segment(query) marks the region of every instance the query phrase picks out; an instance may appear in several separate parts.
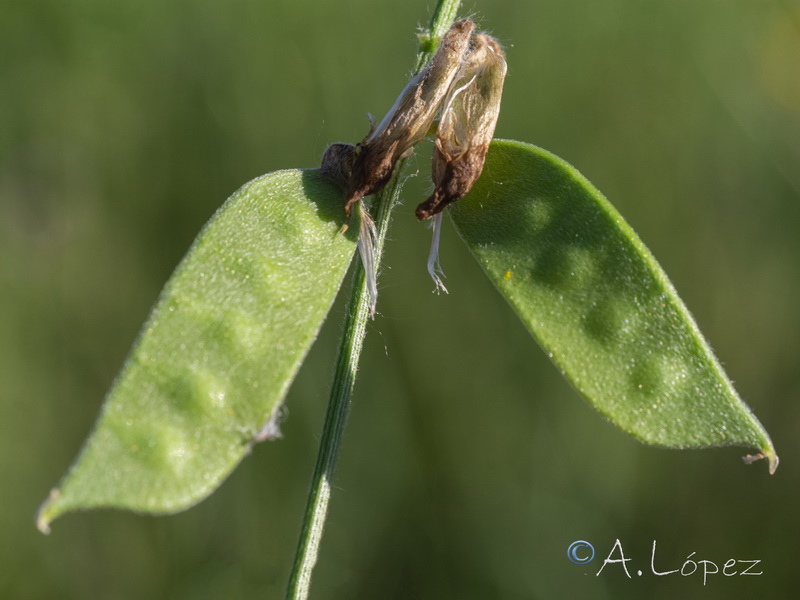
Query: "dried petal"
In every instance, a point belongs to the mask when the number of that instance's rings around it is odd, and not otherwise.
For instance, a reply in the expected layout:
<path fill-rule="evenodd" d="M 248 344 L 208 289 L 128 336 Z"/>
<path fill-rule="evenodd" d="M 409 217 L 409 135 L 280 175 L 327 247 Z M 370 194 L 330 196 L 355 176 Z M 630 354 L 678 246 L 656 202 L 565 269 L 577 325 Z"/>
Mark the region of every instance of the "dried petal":
<path fill-rule="evenodd" d="M 442 38 L 439 48 L 427 66 L 409 82 L 385 117 L 356 147 L 351 170 L 345 189 L 345 210 L 348 215 L 352 204 L 365 196 L 375 193 L 384 187 L 390 179 L 396 162 L 410 152 L 415 144 L 424 138 L 430 128 L 442 102 L 450 89 L 453 81 L 460 71 L 469 47 L 469 42 L 475 27 L 472 21 L 465 19 L 455 23 Z"/>
<path fill-rule="evenodd" d="M 366 283 L 370 304 L 370 314 L 374 317 L 376 309 L 377 299 L 377 272 L 375 258 L 375 254 L 378 241 L 378 234 L 374 221 L 364 207 L 360 200 L 356 205 L 360 213 L 360 225 L 357 245 L 364 270 L 366 279 Z"/>
<path fill-rule="evenodd" d="M 442 220 L 442 213 L 436 213 L 432 219 L 432 231 L 433 231 L 431 248 L 430 248 L 427 266 L 428 272 L 434 282 L 435 287 L 434 290 L 437 294 L 441 291 L 449 293 L 442 280 L 445 276 L 439 261 L 439 248 Z"/>
<path fill-rule="evenodd" d="M 475 34 L 471 48 L 445 102 L 437 133 L 433 162 L 434 194 L 416 208 L 416 217 L 422 221 L 440 212 L 448 205 L 462 198 L 471 188 L 480 175 L 498 117 L 506 68 L 505 56 L 501 46 L 494 38 L 485 34 Z"/>

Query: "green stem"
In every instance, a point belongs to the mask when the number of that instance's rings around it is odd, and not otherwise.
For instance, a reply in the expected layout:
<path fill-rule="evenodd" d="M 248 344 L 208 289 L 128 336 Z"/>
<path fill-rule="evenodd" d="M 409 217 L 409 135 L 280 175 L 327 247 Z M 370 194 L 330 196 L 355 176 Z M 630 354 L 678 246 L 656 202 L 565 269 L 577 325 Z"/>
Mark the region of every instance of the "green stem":
<path fill-rule="evenodd" d="M 370 314 L 370 304 L 365 272 L 360 261 L 357 265 L 342 339 L 340 345 L 332 387 L 300 537 L 286 595 L 287 600 L 305 600 L 309 596 L 311 577 L 317 559 L 330 497 L 331 483 L 347 418 L 359 360 Z M 390 217 L 402 186 L 406 160 L 398 162 L 393 180 L 376 197 L 377 212 L 375 220 L 378 235 L 375 247 L 375 269 L 378 273 Z M 417 73 L 429 61 L 441 38 L 455 20 L 461 0 L 439 0 L 431 20 L 427 37 L 421 40 L 416 65 Z"/>

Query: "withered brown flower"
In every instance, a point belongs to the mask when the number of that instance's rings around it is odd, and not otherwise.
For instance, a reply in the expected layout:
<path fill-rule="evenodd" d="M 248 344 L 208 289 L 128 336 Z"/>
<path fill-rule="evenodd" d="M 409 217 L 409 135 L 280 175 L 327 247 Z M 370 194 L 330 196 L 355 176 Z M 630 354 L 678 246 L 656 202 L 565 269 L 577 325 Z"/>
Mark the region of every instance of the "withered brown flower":
<path fill-rule="evenodd" d="M 438 128 L 432 166 L 435 189 L 431 197 L 416 208 L 416 218 L 423 220 L 441 212 L 445 207 L 466 195 L 481 174 L 489 144 L 493 136 L 498 117 L 504 80 L 507 70 L 504 52 L 498 42 L 488 35 L 480 33 L 473 37 L 471 50 L 465 59 L 461 70 L 445 100 Z"/>
<path fill-rule="evenodd" d="M 408 83 L 386 115 L 353 150 L 352 163 L 345 188 L 345 211 L 349 215 L 353 203 L 382 189 L 390 180 L 395 164 L 412 150 L 414 146 L 427 135 L 442 102 L 459 71 L 469 47 L 469 42 L 475 27 L 472 21 L 465 19 L 455 23 L 442 38 L 439 48 L 427 66 Z"/>
<path fill-rule="evenodd" d="M 427 135 L 437 114 L 441 114 L 436 133 L 436 146 L 433 161 L 434 194 L 419 206 L 415 212 L 419 220 L 428 219 L 465 195 L 480 175 L 497 120 L 506 70 L 505 54 L 496 39 L 484 33 L 474 34 L 475 26 L 470 19 L 462 19 L 454 24 L 443 37 L 436 53 L 427 66 L 408 83 L 382 121 L 376 125 L 374 121 L 368 135 L 357 145 L 334 143 L 326 149 L 321 166 L 324 174 L 341 185 L 345 193 L 345 212 L 349 215 L 353 204 L 365 196 L 376 193 L 388 183 L 398 160 L 409 154 L 415 145 Z"/>
<path fill-rule="evenodd" d="M 434 194 L 416 208 L 416 217 L 421 220 L 434 217 L 434 235 L 428 268 L 438 290 L 447 291 L 438 275 L 438 243 L 441 224 L 441 210 L 466 195 L 480 175 L 497 120 L 506 68 L 505 55 L 499 43 L 487 34 L 475 33 L 475 25 L 470 19 L 462 19 L 452 25 L 442 38 L 438 50 L 426 67 L 407 84 L 388 113 L 377 125 L 371 117 L 372 126 L 366 137 L 356 145 L 337 143 L 329 145 L 322 158 L 321 173 L 344 188 L 344 212 L 349 216 L 354 204 L 359 204 L 360 222 L 358 246 L 366 272 L 372 313 L 374 314 L 377 296 L 374 250 L 377 235 L 371 218 L 360 202 L 362 198 L 380 191 L 391 179 L 396 163 L 411 152 L 416 144 L 428 135 L 435 118 L 439 115 L 433 161 Z"/>

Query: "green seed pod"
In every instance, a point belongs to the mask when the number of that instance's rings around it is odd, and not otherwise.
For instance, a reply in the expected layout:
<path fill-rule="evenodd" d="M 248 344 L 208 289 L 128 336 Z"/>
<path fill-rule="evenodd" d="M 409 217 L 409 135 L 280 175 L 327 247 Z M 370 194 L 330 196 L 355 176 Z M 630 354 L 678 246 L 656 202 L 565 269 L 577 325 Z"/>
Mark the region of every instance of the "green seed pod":
<path fill-rule="evenodd" d="M 265 175 L 243 186 L 221 207 L 201 233 L 164 288 L 104 404 L 98 423 L 68 475 L 41 508 L 38 525 L 45 532 L 54 518 L 71 510 L 101 507 L 125 508 L 148 513 L 167 513 L 184 509 L 212 493 L 257 441 L 276 438 L 279 408 L 335 297 L 355 249 L 354 235 L 337 235 L 343 221 L 340 190 L 314 170 L 288 170 Z"/>
<path fill-rule="evenodd" d="M 732 445 L 754 448 L 757 452 L 744 458 L 748 462 L 765 457 L 773 473 L 779 461 L 768 434 L 740 397 L 663 270 L 635 233 L 596 188 L 567 163 L 545 151 L 525 143 L 494 140 L 487 158 L 485 171 L 470 193 L 450 211 L 454 225 L 483 269 L 563 375 L 605 418 L 641 441 L 666 447 L 689 448 Z"/>

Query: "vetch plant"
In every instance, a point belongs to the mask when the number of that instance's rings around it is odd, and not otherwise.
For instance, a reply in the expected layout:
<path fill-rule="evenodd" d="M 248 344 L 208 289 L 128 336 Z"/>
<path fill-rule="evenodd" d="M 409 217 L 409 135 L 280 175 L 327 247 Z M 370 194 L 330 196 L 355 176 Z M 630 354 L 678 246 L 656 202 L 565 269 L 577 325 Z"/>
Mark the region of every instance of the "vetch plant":
<path fill-rule="evenodd" d="M 37 525 L 45 533 L 54 519 L 70 511 L 93 508 L 120 508 L 154 514 L 174 513 L 190 507 L 214 491 L 256 443 L 279 437 L 278 421 L 284 397 L 339 292 L 355 252 L 359 249 L 331 394 L 288 597 L 306 598 L 327 509 L 331 482 L 367 324 L 377 305 L 377 281 L 389 219 L 400 192 L 404 160 L 420 140 L 435 134 L 432 196 L 416 208 L 418 219 L 434 218 L 434 241 L 428 266 L 437 289 L 445 290 L 436 272 L 441 216 L 447 212 L 470 251 L 540 345 L 574 387 L 608 420 L 643 442 L 677 449 L 732 445 L 754 449 L 745 462 L 766 458 L 772 473 L 779 462 L 769 436 L 738 395 L 669 280 L 646 247 L 601 193 L 569 164 L 540 148 L 517 141 L 491 140 L 498 115 L 506 66 L 502 47 L 467 19 L 455 22 L 459 1 L 440 0 L 419 54 L 415 74 L 387 115 L 356 145 L 337 143 L 327 147 L 320 169 L 278 171 L 253 180 L 232 195 L 206 225 L 165 286 L 106 399 L 94 429 L 72 467 L 39 510 Z"/>

